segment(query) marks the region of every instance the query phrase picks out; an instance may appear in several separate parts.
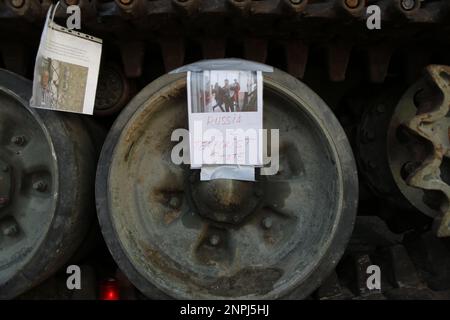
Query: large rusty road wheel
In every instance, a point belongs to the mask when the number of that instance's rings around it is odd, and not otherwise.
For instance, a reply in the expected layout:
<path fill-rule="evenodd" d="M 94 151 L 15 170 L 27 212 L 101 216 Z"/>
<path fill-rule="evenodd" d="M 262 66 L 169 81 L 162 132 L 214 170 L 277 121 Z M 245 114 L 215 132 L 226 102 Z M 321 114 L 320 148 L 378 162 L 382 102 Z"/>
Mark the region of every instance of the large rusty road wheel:
<path fill-rule="evenodd" d="M 72 255 L 83 239 L 92 217 L 95 167 L 95 152 L 92 142 L 80 118 L 55 112 L 31 109 L 27 107 L 31 92 L 31 82 L 4 70 L 0 70 L 0 299 L 13 298 L 43 281 L 60 268 Z"/>
<path fill-rule="evenodd" d="M 103 149 L 97 173 L 96 194 L 98 213 L 103 233 L 110 250 L 120 267 L 140 290 L 151 298 L 206 299 L 248 298 L 255 299 L 302 298 L 311 294 L 334 268 L 344 251 L 353 227 L 358 199 L 357 174 L 352 152 L 344 132 L 333 114 L 321 99 L 302 83 L 285 73 L 277 70 L 264 75 L 264 128 L 280 128 L 280 172 L 273 176 L 263 176 L 256 182 L 221 180 L 200 183 L 198 172 L 193 171 L 186 165 L 174 165 L 171 160 L 171 151 L 176 143 L 170 141 L 173 130 L 187 127 L 186 74 L 165 75 L 149 85 L 136 96 L 121 114 L 111 130 Z"/>

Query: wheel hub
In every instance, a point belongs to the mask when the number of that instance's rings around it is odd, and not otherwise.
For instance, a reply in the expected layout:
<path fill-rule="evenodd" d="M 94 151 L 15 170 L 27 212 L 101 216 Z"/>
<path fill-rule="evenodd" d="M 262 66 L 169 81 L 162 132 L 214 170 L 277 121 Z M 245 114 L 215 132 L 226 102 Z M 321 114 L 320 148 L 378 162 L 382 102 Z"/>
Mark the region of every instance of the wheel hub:
<path fill-rule="evenodd" d="M 263 193 L 259 184 L 257 183 L 233 180 L 218 179 L 220 180 L 205 181 L 203 182 L 198 181 L 194 182 L 191 187 L 191 193 L 195 204 L 200 215 L 205 218 L 221 223 L 239 224 L 256 209 L 261 199 Z"/>

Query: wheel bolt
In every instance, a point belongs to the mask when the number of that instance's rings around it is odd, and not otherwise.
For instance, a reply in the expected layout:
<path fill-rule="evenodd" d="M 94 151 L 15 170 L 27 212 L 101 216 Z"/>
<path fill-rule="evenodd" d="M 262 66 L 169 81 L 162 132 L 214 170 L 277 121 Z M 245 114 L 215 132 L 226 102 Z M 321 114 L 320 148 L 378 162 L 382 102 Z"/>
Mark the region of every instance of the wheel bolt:
<path fill-rule="evenodd" d="M 120 3 L 124 5 L 127 5 L 132 4 L 130 3 L 134 0 L 120 0 Z"/>
<path fill-rule="evenodd" d="M 359 6 L 360 2 L 359 0 L 345 0 L 345 4 L 348 8 L 353 9 L 357 8 Z"/>
<path fill-rule="evenodd" d="M 33 184 L 33 189 L 39 192 L 45 192 L 47 189 L 47 184 L 43 181 L 39 181 Z"/>
<path fill-rule="evenodd" d="M 273 222 L 272 218 L 268 217 L 267 217 L 262 220 L 262 226 L 266 229 L 270 229 L 272 227 L 273 223 Z"/>
<path fill-rule="evenodd" d="M 24 136 L 16 136 L 12 138 L 11 142 L 15 144 L 15 145 L 22 146 L 25 144 L 26 140 Z"/>
<path fill-rule="evenodd" d="M 415 0 L 402 0 L 401 2 L 401 6 L 404 10 L 409 11 L 413 9 L 414 9 L 414 8 L 416 4 Z"/>
<path fill-rule="evenodd" d="M 181 205 L 181 199 L 179 198 L 180 197 L 174 196 L 170 198 L 169 202 L 169 206 L 174 209 L 178 209 Z"/>
<path fill-rule="evenodd" d="M 16 222 L 12 221 L 10 221 L 8 222 L 3 224 L 2 229 L 3 236 L 4 235 L 9 237 L 14 236 L 18 233 L 19 229 L 19 228 Z"/>
<path fill-rule="evenodd" d="M 11 0 L 11 4 L 14 8 L 18 8 L 17 9 L 22 7 L 24 5 L 25 1 L 23 0 Z"/>
<path fill-rule="evenodd" d="M 212 235 L 211 235 L 209 239 L 209 243 L 213 246 L 215 246 L 219 245 L 221 239 L 219 238 L 221 237 L 216 234 Z"/>
<path fill-rule="evenodd" d="M 4 166 L 2 169 L 2 171 L 6 173 L 7 172 L 9 172 L 9 167 L 8 166 Z"/>
<path fill-rule="evenodd" d="M 291 3 L 295 5 L 298 5 L 302 3 L 304 1 L 302 0 L 290 0 Z"/>

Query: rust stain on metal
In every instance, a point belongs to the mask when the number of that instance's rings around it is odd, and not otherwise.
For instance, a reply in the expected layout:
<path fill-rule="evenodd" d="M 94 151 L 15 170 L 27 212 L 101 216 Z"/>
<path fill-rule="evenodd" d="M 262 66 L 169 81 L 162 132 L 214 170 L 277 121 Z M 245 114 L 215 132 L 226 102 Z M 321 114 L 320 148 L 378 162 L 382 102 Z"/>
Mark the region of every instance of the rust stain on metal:
<path fill-rule="evenodd" d="M 242 269 L 231 277 L 222 277 L 220 278 L 209 286 L 209 292 L 213 294 L 219 294 L 225 297 L 230 297 L 238 295 L 242 295 L 257 294 L 262 295 L 271 291 L 276 283 L 283 275 L 283 271 L 277 268 L 249 268 L 251 267 Z"/>
<path fill-rule="evenodd" d="M 165 87 L 165 91 L 164 91 L 157 95 L 151 96 L 153 97 L 145 102 L 148 107 L 144 108 L 143 112 L 140 115 L 139 119 L 133 122 L 132 126 L 128 129 L 125 138 L 125 143 L 130 143 L 138 139 L 142 132 L 146 128 L 145 124 L 150 116 L 154 113 L 158 111 L 156 107 L 153 107 L 160 105 L 164 101 L 169 101 L 175 97 L 178 97 L 180 94 L 185 93 L 186 87 L 186 78 L 181 78 L 180 80 L 175 82 L 169 86 Z"/>
<path fill-rule="evenodd" d="M 151 248 L 146 244 L 141 242 L 141 246 L 145 249 L 144 255 L 160 270 L 166 275 L 170 275 L 176 278 L 184 283 L 188 283 L 192 281 L 192 279 L 188 273 L 184 273 L 178 270 L 182 268 L 173 267 L 167 260 L 169 259 L 162 255 L 160 251 Z"/>
<path fill-rule="evenodd" d="M 164 218 L 163 216 L 164 221 L 167 225 L 170 224 L 180 217 L 181 213 L 181 211 L 179 210 L 172 210 L 164 214 Z"/>
<path fill-rule="evenodd" d="M 276 241 L 275 240 L 271 231 L 269 230 L 265 232 L 263 238 L 264 236 L 264 240 L 269 244 L 272 245 L 274 245 Z"/>
<path fill-rule="evenodd" d="M 149 118 L 155 113 L 159 111 L 159 107 L 164 101 L 169 101 L 175 97 L 179 97 L 183 92 L 185 95 L 186 85 L 186 80 L 187 79 L 183 78 L 176 82 L 166 91 L 162 92 L 158 95 L 154 95 L 154 98 L 151 99 L 144 102 L 147 106 L 140 115 L 138 119 L 132 123 L 126 132 L 125 141 L 128 146 L 129 146 L 124 158 L 124 162 L 133 161 L 135 160 L 129 157 L 133 154 L 133 149 L 137 143 L 143 136 L 144 132 L 148 127 L 145 125 Z M 167 139 L 163 142 L 162 140 L 161 145 L 167 147 Z"/>

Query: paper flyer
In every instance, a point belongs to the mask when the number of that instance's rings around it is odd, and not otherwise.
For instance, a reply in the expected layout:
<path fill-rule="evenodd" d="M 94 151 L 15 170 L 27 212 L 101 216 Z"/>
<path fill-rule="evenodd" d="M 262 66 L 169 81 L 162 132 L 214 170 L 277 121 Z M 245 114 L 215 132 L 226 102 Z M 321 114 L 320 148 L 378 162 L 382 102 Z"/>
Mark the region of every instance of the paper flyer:
<path fill-rule="evenodd" d="M 189 110 L 190 154 L 191 168 L 198 169 L 208 164 L 210 170 L 212 165 L 221 166 L 219 165 L 252 166 L 253 172 L 255 167 L 263 166 L 262 132 L 262 117 L 263 113 L 262 106 L 262 73 L 257 71 L 214 70 L 198 72 L 188 72 L 188 106 Z M 246 181 L 248 178 L 249 169 L 246 169 Z M 205 178 L 211 175 L 204 173 Z"/>
<path fill-rule="evenodd" d="M 54 23 L 50 18 L 51 8 L 48 15 L 36 60 L 33 85 L 33 95 L 30 101 L 31 107 L 93 115 L 102 48 L 102 40 L 73 30 L 69 30 Z"/>

